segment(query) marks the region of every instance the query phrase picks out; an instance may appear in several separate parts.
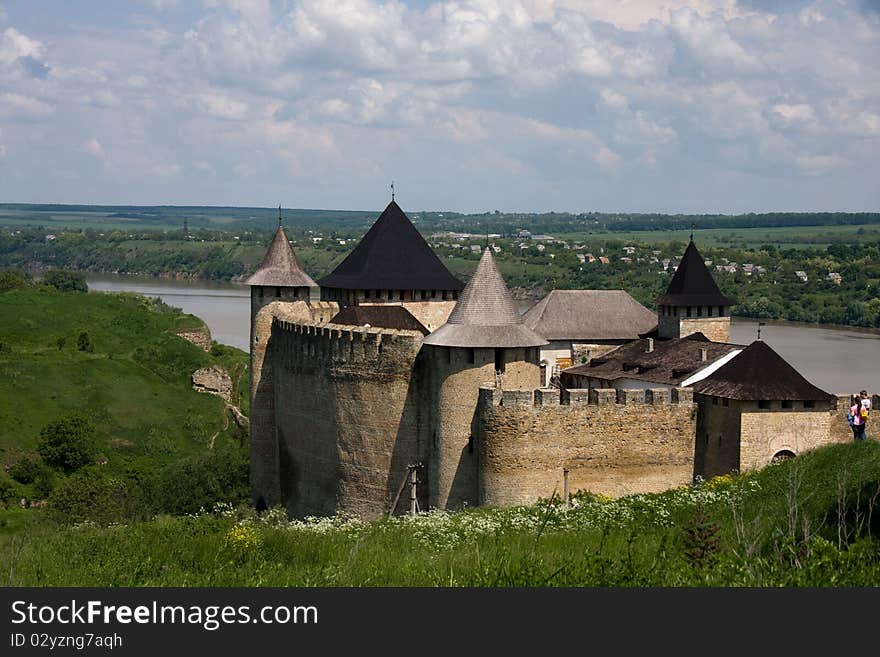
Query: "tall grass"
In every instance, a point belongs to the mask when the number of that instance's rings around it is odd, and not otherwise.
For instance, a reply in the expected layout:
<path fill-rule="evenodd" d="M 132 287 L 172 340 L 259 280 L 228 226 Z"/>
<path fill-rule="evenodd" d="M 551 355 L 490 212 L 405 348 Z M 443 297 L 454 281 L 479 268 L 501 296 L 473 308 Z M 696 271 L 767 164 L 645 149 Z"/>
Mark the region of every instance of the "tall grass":
<path fill-rule="evenodd" d="M 436 511 L 369 522 L 337 517 L 290 521 L 279 508 L 262 513 L 226 505 L 188 516 L 161 516 L 148 521 L 112 526 L 88 524 L 59 528 L 46 522 L 19 523 L 17 529 L 0 535 L 0 582 L 8 585 L 151 586 L 872 586 L 880 582 L 880 543 L 878 537 L 880 494 L 880 444 L 833 445 L 748 475 L 723 477 L 654 495 L 637 495 L 612 499 L 586 493 L 575 495 L 568 509 L 557 498 L 510 509 L 475 509 L 452 513 Z"/>

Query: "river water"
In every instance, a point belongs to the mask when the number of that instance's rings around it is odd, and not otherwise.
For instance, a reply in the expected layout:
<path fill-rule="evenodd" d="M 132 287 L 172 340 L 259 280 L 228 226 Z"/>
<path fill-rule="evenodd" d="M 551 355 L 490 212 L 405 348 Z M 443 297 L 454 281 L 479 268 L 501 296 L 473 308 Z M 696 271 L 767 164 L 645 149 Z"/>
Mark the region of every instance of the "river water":
<path fill-rule="evenodd" d="M 812 383 L 829 392 L 850 393 L 865 389 L 873 393 L 880 392 L 880 331 L 843 327 L 787 322 L 767 322 L 761 329 L 761 338 L 778 352 Z M 161 298 L 166 303 L 204 319 L 216 341 L 247 351 L 249 338 L 249 287 L 239 284 L 207 282 L 194 283 L 143 277 L 89 274 L 87 279 L 90 289 L 100 291 L 128 291 Z M 747 345 L 757 337 L 758 320 L 732 318 L 731 342 Z M 527 309 L 533 302 L 521 301 L 520 311 Z"/>

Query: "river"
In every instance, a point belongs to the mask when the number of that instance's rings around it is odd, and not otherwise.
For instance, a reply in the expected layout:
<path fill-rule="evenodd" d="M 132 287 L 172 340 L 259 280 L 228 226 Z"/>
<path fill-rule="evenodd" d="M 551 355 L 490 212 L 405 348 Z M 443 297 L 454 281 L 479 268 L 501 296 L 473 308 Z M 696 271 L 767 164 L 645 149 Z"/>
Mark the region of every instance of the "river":
<path fill-rule="evenodd" d="M 761 338 L 778 352 L 811 382 L 828 392 L 849 393 L 864 389 L 880 393 L 880 332 L 866 329 L 787 322 L 767 322 L 761 329 Z M 166 303 L 204 319 L 216 341 L 247 351 L 249 338 L 249 288 L 241 284 L 206 282 L 193 283 L 144 277 L 88 274 L 87 279 L 90 289 L 100 291 L 129 291 L 160 298 Z M 748 344 L 757 337 L 758 320 L 733 317 L 731 328 L 731 343 Z M 527 309 L 532 302 L 521 301 L 520 311 Z"/>

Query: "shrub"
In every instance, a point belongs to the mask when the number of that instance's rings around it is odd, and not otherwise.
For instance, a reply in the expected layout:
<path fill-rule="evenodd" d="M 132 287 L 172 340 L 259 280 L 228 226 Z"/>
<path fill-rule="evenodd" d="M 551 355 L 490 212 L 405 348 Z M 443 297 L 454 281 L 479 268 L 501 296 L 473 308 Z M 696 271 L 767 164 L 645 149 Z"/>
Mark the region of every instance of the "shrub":
<path fill-rule="evenodd" d="M 234 504 L 249 501 L 249 472 L 247 447 L 241 448 L 237 447 L 201 454 L 176 462 L 165 468 L 148 484 L 153 507 L 157 512 L 177 514 L 195 513 L 204 508 L 212 508 L 217 502 L 226 501 Z"/>
<path fill-rule="evenodd" d="M 64 480 L 49 497 L 48 504 L 49 510 L 57 520 L 68 523 L 91 521 L 103 524 L 111 522 L 125 520 L 144 516 L 144 507 L 140 491 L 128 480 L 121 477 L 110 476 L 96 466 L 83 469 Z"/>
<path fill-rule="evenodd" d="M 6 505 L 23 497 L 23 493 L 20 485 L 7 474 L 0 469 L 0 505 Z"/>
<path fill-rule="evenodd" d="M 31 484 L 38 478 L 46 466 L 38 456 L 34 455 L 26 455 L 10 466 L 9 473 L 12 478 L 22 484 Z"/>
<path fill-rule="evenodd" d="M 80 413 L 75 413 L 49 424 L 41 430 L 37 449 L 46 464 L 68 473 L 75 471 L 92 462 L 95 451 L 95 430 L 90 420 Z"/>
<path fill-rule="evenodd" d="M 0 293 L 6 292 L 11 290 L 27 288 L 30 284 L 26 275 L 22 272 L 15 270 L 2 270 L 0 273 Z"/>
<path fill-rule="evenodd" d="M 82 331 L 79 335 L 77 341 L 77 349 L 80 351 L 89 352 L 93 351 L 93 349 L 89 335 L 87 331 Z"/>
<path fill-rule="evenodd" d="M 50 270 L 43 278 L 43 284 L 50 286 L 61 292 L 88 292 L 88 287 L 83 273 L 63 270 Z"/>

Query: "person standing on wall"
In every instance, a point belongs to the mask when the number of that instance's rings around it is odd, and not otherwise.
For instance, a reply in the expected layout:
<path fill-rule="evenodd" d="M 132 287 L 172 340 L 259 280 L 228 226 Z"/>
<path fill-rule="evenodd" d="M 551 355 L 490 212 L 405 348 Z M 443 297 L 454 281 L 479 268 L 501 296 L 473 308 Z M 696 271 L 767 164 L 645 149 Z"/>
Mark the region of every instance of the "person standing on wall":
<path fill-rule="evenodd" d="M 848 420 L 852 430 L 855 442 L 867 439 L 864 431 L 865 427 L 865 423 L 861 416 L 861 412 L 862 408 L 860 395 L 855 394 L 851 396 L 848 414 Z"/>
<path fill-rule="evenodd" d="M 860 414 L 862 421 L 862 429 L 863 439 L 867 440 L 867 423 L 871 408 L 871 399 L 866 390 L 860 390 L 860 399 L 861 405 Z"/>

